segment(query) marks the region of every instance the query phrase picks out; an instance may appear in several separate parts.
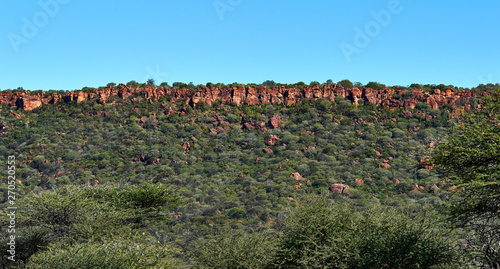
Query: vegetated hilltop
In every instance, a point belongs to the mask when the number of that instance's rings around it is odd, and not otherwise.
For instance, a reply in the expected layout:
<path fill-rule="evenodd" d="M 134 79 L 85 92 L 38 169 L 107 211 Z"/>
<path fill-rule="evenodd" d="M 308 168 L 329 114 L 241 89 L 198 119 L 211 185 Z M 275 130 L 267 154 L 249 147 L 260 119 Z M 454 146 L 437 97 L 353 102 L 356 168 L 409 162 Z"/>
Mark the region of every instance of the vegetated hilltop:
<path fill-rule="evenodd" d="M 292 85 L 272 87 L 236 84 L 225 87 L 209 84 L 196 87 L 178 83 L 173 87 L 129 84 L 69 92 L 51 92 L 5 91 L 0 93 L 0 153 L 19 156 L 19 178 L 26 190 L 43 189 L 73 183 L 162 181 L 184 188 L 182 194 L 206 205 L 210 212 L 229 211 L 231 218 L 259 215 L 262 222 L 279 215 L 276 205 L 289 202 L 279 199 L 290 197 L 305 189 L 312 191 L 328 190 L 348 196 L 362 198 L 377 197 L 383 201 L 398 198 L 428 197 L 427 191 L 437 194 L 438 188 L 447 188 L 446 182 L 442 182 L 424 165 L 416 169 L 426 154 L 424 150 L 447 135 L 461 109 L 475 109 L 481 101 L 481 89 L 459 91 L 442 85 L 438 89 L 422 88 L 383 87 L 377 84 L 372 84 L 376 90 L 368 87 L 345 87 L 338 84 Z M 230 193 L 237 194 L 239 202 L 226 204 Z M 251 192 L 240 197 L 239 192 Z"/>
<path fill-rule="evenodd" d="M 168 217 L 159 221 L 139 215 L 132 217 L 142 220 L 131 224 L 162 240 L 177 244 L 188 257 L 200 238 L 209 237 L 222 230 L 279 229 L 283 226 L 290 208 L 300 207 L 302 197 L 322 193 L 332 200 L 345 201 L 360 208 L 376 205 L 406 207 L 418 213 L 444 203 L 450 194 L 447 190 L 454 187 L 433 172 L 432 167 L 422 162 L 434 145 L 450 133 L 450 127 L 456 124 L 461 109 L 477 109 L 484 93 L 480 90 L 460 91 L 450 89 L 356 88 L 330 84 L 295 87 L 234 86 L 229 88 L 213 87 L 186 87 L 126 86 L 122 84 L 117 87 L 113 86 L 65 93 L 51 92 L 4 91 L 0 95 L 0 163 L 6 163 L 7 156 L 16 156 L 16 190 L 20 198 L 31 193 L 43 193 L 72 184 L 99 186 L 117 184 L 119 189 L 128 184 L 134 186 L 149 182 L 160 190 L 165 186 L 172 187 L 181 198 L 179 207 L 154 209 Z M 115 205 L 126 211 L 130 205 L 126 199 Z M 105 196 L 92 198 L 102 205 Z M 5 193 L 8 189 L 5 180 L 0 187 Z M 7 178 L 6 170 L 1 170 L 0 176 Z M 5 194 L 2 207 L 7 207 Z"/>

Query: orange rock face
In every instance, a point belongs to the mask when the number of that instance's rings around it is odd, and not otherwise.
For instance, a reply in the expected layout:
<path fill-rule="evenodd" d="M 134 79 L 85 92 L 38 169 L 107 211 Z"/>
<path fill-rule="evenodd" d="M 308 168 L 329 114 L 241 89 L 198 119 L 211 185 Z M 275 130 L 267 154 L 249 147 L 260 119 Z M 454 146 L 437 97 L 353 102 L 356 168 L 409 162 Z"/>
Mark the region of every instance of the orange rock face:
<path fill-rule="evenodd" d="M 124 99 L 130 98 L 133 94 L 139 95 L 153 102 L 164 96 L 171 96 L 171 103 L 180 100 L 193 106 L 202 101 L 211 105 L 215 100 L 221 100 L 223 104 L 233 103 L 237 105 L 282 104 L 291 105 L 306 100 L 314 100 L 320 98 L 332 101 L 338 96 L 346 98 L 356 105 L 363 104 L 369 104 L 386 106 L 392 109 L 401 108 L 415 108 L 419 100 L 427 102 L 434 110 L 446 104 L 456 107 L 472 101 L 476 94 L 467 91 L 457 92 L 450 88 L 445 91 L 435 90 L 431 93 L 416 89 L 407 91 L 388 88 L 377 90 L 369 88 L 347 88 L 337 85 L 326 85 L 310 87 L 305 87 L 301 89 L 280 87 L 269 88 L 262 86 L 255 88 L 242 86 L 231 88 L 209 88 L 201 86 L 195 89 L 154 87 L 130 88 L 122 83 L 115 87 L 110 87 L 90 92 L 76 91 L 68 92 L 62 95 L 56 93 L 46 97 L 44 93 L 36 95 L 31 95 L 27 92 L 14 92 L 8 91 L 0 92 L 0 103 L 18 107 L 28 111 L 46 104 L 51 104 L 59 102 L 81 102 L 93 100 L 102 104 L 107 102 L 112 95 Z M 274 128 L 280 125 L 280 120 L 273 117 L 269 123 Z M 393 98 L 395 94 L 407 94 L 411 95 L 404 100 Z"/>
<path fill-rule="evenodd" d="M 24 96 L 20 98 L 20 100 L 21 108 L 26 111 L 29 111 L 42 106 L 42 100 L 37 96 Z"/>

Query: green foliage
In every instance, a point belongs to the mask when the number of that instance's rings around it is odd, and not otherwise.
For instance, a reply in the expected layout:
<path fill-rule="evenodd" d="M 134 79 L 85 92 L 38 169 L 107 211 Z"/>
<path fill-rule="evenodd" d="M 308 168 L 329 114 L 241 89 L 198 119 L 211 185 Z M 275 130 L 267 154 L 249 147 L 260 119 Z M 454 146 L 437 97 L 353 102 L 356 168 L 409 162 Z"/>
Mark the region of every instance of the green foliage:
<path fill-rule="evenodd" d="M 183 88 L 187 88 L 189 87 L 188 84 L 181 82 L 175 82 L 172 84 L 172 88 L 173 87 L 177 89 Z"/>
<path fill-rule="evenodd" d="M 155 80 L 151 78 L 147 80 L 146 84 L 149 86 L 155 86 Z"/>
<path fill-rule="evenodd" d="M 263 86 L 267 86 L 267 87 L 271 88 L 277 85 L 276 84 L 273 80 L 267 80 L 262 83 Z"/>
<path fill-rule="evenodd" d="M 429 268 L 433 266 L 454 264 L 456 256 L 451 244 L 442 233 L 437 230 L 429 218 L 415 217 L 410 217 L 396 210 L 379 208 L 368 209 L 361 213 L 343 204 L 333 204 L 327 199 L 323 197 L 303 200 L 299 202 L 300 208 L 293 211 L 287 218 L 276 256 L 273 263 L 278 268 Z"/>
<path fill-rule="evenodd" d="M 38 251 L 43 249 L 49 242 L 48 236 L 49 232 L 43 228 L 37 227 L 27 227 L 24 229 L 18 229 L 19 232 L 16 232 L 15 237 L 15 249 L 16 253 L 15 257 L 19 265 L 26 264 L 29 258 Z M 6 228 L 0 235 L 1 236 L 0 245 L 0 251 L 2 251 L 2 255 L 0 257 L 0 266 L 3 268 L 8 268 L 9 265 L 12 265 L 12 261 L 7 258 L 12 255 L 7 252 L 10 248 L 10 245 L 7 244 L 10 243 L 10 236 L 14 234 L 12 234 L 7 232 Z"/>
<path fill-rule="evenodd" d="M 386 85 L 378 83 L 379 82 L 370 82 L 364 86 L 367 87 L 371 88 L 375 90 L 380 90 L 386 87 Z"/>
<path fill-rule="evenodd" d="M 206 269 L 210 268 L 217 269 L 244 268 L 263 268 L 270 263 L 277 246 L 276 234 L 271 231 L 265 231 L 249 233 L 243 232 L 225 232 L 218 235 L 211 239 L 205 240 L 200 240 L 199 244 L 193 256 L 195 260 L 195 264 L 194 268 Z"/>
<path fill-rule="evenodd" d="M 27 268 L 39 269 L 60 268 L 114 268 L 118 269 L 125 268 L 175 268 L 180 264 L 172 257 L 181 251 L 169 245 L 162 245 L 150 240 L 145 240 L 141 238 L 134 239 L 109 241 L 101 243 L 78 243 L 65 248 L 55 247 L 48 247 L 48 250 L 38 253 L 31 258 Z"/>
<path fill-rule="evenodd" d="M 313 87 L 314 86 L 319 86 L 322 84 L 317 81 L 311 81 L 309 85 L 309 86 Z"/>
<path fill-rule="evenodd" d="M 52 191 L 44 191 L 40 193 L 31 193 L 18 201 L 18 207 L 24 209 L 18 211 L 17 228 L 16 234 L 20 234 L 16 242 L 16 251 L 21 252 L 18 256 L 18 264 L 27 263 L 29 268 L 109 268 L 141 268 L 164 261 L 167 254 L 171 256 L 173 248 L 167 243 L 163 242 L 161 246 L 157 244 L 158 240 L 149 236 L 136 236 L 142 230 L 148 218 L 157 217 L 159 211 L 168 212 L 179 207 L 179 198 L 169 189 L 159 184 L 144 183 L 139 185 L 115 186 L 68 186 Z M 4 255 L 1 263 L 5 264 L 9 262 Z M 149 229 L 155 228 L 148 223 Z M 100 258 L 102 263 L 98 263 Z"/>
<path fill-rule="evenodd" d="M 230 218 L 237 219 L 243 218 L 245 217 L 247 213 L 245 208 L 238 208 L 236 207 L 229 210 L 228 215 Z"/>
<path fill-rule="evenodd" d="M 353 83 L 349 80 L 346 79 L 339 81 L 337 84 L 344 87 L 345 88 L 350 88 L 354 87 Z"/>
<path fill-rule="evenodd" d="M 130 87 L 135 88 L 139 86 L 140 84 L 134 80 L 131 81 L 126 84 L 129 88 Z"/>
<path fill-rule="evenodd" d="M 467 245 L 479 265 L 491 268 L 497 267 L 500 263 L 500 238 L 498 238 L 500 205 L 500 118 L 498 117 L 500 110 L 499 100 L 500 90 L 496 90 L 491 98 L 479 109 L 465 115 L 461 124 L 456 127 L 453 134 L 449 136 L 446 142 L 439 144 L 433 152 L 431 161 L 451 184 L 456 184 L 460 188 L 454 197 L 449 208 L 454 224 L 474 230 L 469 236 Z"/>
<path fill-rule="evenodd" d="M 295 84 L 299 89 L 301 89 L 307 86 L 305 83 L 306 82 L 300 81 Z"/>
<path fill-rule="evenodd" d="M 160 234 L 167 241 L 179 245 L 189 253 L 198 238 L 210 239 L 221 230 L 241 231 L 250 228 L 281 229 L 288 206 L 295 206 L 296 201 L 288 198 L 327 191 L 331 184 L 342 182 L 350 187 L 349 192 L 331 195 L 336 200 L 347 199 L 361 210 L 364 206 L 376 204 L 391 207 L 407 207 L 417 213 L 460 197 L 446 192 L 450 186 L 437 177 L 435 172 L 421 168 L 420 161 L 426 154 L 425 148 L 452 133 L 449 128 L 459 122 L 450 106 L 445 110 L 434 110 L 421 100 L 414 109 L 390 109 L 386 107 L 362 105 L 355 107 L 350 100 L 337 96 L 334 102 L 322 99 L 301 102 L 291 106 L 264 104 L 253 106 L 228 106 L 218 99 L 210 105 L 202 103 L 187 105 L 183 99 L 173 103 L 172 96 L 166 96 L 151 104 L 144 98 L 144 91 L 125 99 L 112 96 L 106 104 L 98 104 L 96 99 L 78 104 L 61 102 L 31 111 L 19 111 L 23 116 L 17 119 L 8 111 L 17 109 L 4 106 L 0 112 L 3 128 L 0 137 L 0 160 L 5 161 L 5 156 L 14 155 L 19 160 L 16 171 L 16 190 L 23 199 L 22 226 L 35 228 L 39 232 L 26 233 L 26 242 L 39 240 L 41 248 L 28 244 L 26 253 L 36 252 L 58 243 L 65 248 L 77 243 L 102 244 L 101 238 L 129 237 L 128 231 Z M 276 114 L 280 119 L 279 128 L 271 128 L 271 118 Z M 485 197 L 497 191 L 474 187 Z M 279 87 L 309 87 L 300 81 L 297 86 L 274 83 Z M 6 207 L 7 184 L 0 183 Z M 226 88 L 231 85 L 206 83 L 210 87 Z M 128 87 L 142 87 L 146 86 L 131 80 Z M 267 140 L 274 134 L 278 139 L 273 145 Z M 174 87 L 195 87 L 188 84 L 175 83 Z M 457 234 L 457 239 L 469 239 L 464 234 Z M 0 176 L 7 178 L 6 170 L 0 170 Z M 341 85 L 358 85 L 346 80 Z M 292 174 L 299 172 L 301 176 L 298 181 Z M 409 96 L 410 92 L 402 92 L 401 97 Z M 262 85 L 247 84 L 256 88 Z M 414 183 L 421 187 L 416 191 Z"/>
<path fill-rule="evenodd" d="M 143 184 L 131 185 L 113 190 L 112 191 L 109 196 L 114 200 L 115 205 L 124 208 L 131 208 L 146 212 L 153 211 L 158 211 L 162 209 L 169 209 L 171 210 L 177 208 L 179 205 L 180 198 L 174 195 L 173 190 L 161 184 L 149 184 L 141 183 Z"/>
<path fill-rule="evenodd" d="M 26 210 L 22 215 L 26 218 L 26 223 L 35 227 L 39 227 L 50 230 L 52 236 L 59 237 L 69 237 L 88 238 L 92 232 L 98 231 L 102 222 L 108 222 L 108 227 L 113 222 L 106 205 L 91 199 L 84 194 L 79 188 L 73 187 L 66 187 L 56 192 L 48 191 L 37 194 L 33 194 L 24 198 L 21 202 L 22 207 Z"/>
<path fill-rule="evenodd" d="M 409 87 L 411 89 L 415 89 L 413 88 L 417 89 L 421 89 L 423 88 L 421 84 L 416 83 L 412 83 Z"/>

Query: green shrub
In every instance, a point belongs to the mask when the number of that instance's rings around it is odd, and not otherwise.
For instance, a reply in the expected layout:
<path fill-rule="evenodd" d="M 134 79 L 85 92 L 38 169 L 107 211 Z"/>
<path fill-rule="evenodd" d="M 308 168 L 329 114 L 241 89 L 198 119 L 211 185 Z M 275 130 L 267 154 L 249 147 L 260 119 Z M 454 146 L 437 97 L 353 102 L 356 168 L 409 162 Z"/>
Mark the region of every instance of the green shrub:
<path fill-rule="evenodd" d="M 195 264 L 194 268 L 203 269 L 211 268 L 216 269 L 249 268 L 264 268 L 271 260 L 276 249 L 276 234 L 270 231 L 266 231 L 251 233 L 245 233 L 246 232 L 226 232 L 218 235 L 211 239 L 200 241 L 194 256 Z"/>
<path fill-rule="evenodd" d="M 286 219 L 282 237 L 275 257 L 271 267 L 276 268 L 389 268 L 393 269 L 402 268 L 430 268 L 434 266 L 449 265 L 455 263 L 456 255 L 451 244 L 444 236 L 442 232 L 427 218 L 411 218 L 396 210 L 377 207 L 368 209 L 361 213 L 344 204 L 333 204 L 327 198 L 309 198 L 299 201 L 300 209 L 295 209 Z"/>
<path fill-rule="evenodd" d="M 136 241 L 120 239 L 120 240 L 103 243 L 88 243 L 76 244 L 70 247 L 64 248 L 55 247 L 32 256 L 27 268 L 39 269 L 66 268 L 104 268 L 108 269 L 143 268 L 175 268 L 179 263 L 172 257 L 180 252 L 178 249 L 149 241 Z"/>
<path fill-rule="evenodd" d="M 242 207 L 236 207 L 229 210 L 228 215 L 231 218 L 237 219 L 244 218 L 245 218 L 247 213 L 246 209 Z"/>

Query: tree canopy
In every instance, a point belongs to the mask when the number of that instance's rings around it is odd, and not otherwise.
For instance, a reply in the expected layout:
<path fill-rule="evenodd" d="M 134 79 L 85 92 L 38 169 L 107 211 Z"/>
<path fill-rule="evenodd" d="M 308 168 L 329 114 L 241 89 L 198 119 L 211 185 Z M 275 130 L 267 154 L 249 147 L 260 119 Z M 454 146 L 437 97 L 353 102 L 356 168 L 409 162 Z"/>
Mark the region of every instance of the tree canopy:
<path fill-rule="evenodd" d="M 455 184 L 458 188 L 450 206 L 450 211 L 452 219 L 456 225 L 473 229 L 473 233 L 469 235 L 469 246 L 473 248 L 473 253 L 480 253 L 476 258 L 479 264 L 496 267 L 500 264 L 500 139 L 500 92 L 498 88 L 478 109 L 464 113 L 461 123 L 454 128 L 454 132 L 444 142 L 439 144 L 432 153 L 432 162 L 450 184 Z"/>

